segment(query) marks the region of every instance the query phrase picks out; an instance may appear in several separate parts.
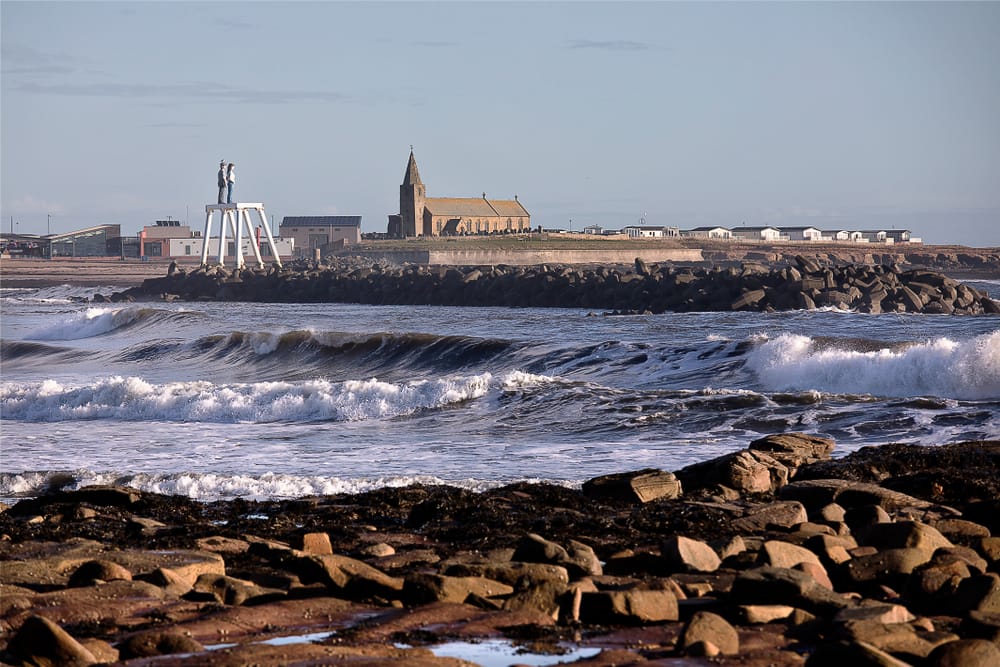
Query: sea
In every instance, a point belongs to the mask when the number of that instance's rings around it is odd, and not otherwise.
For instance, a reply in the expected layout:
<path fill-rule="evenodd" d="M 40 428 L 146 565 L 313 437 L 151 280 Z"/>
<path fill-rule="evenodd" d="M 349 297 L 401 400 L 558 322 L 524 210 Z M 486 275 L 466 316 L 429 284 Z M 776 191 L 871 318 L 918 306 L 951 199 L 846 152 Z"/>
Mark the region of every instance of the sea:
<path fill-rule="evenodd" d="M 112 484 L 207 501 L 236 498 L 273 499 L 363 491 L 412 484 L 447 484 L 479 491 L 517 481 L 548 482 L 574 487 L 595 476 L 647 468 L 672 470 L 738 450 L 766 434 L 798 431 L 830 437 L 836 442 L 835 456 L 886 443 L 939 444 L 1000 437 L 1000 317 L 864 313 L 830 310 L 772 313 L 695 313 L 624 316 L 574 309 L 174 302 L 95 304 L 80 299 L 117 288 L 56 287 L 0 290 L 0 498 L 8 502 L 59 487 Z M 969 281 L 975 287 L 1000 299 L 1000 281 Z"/>

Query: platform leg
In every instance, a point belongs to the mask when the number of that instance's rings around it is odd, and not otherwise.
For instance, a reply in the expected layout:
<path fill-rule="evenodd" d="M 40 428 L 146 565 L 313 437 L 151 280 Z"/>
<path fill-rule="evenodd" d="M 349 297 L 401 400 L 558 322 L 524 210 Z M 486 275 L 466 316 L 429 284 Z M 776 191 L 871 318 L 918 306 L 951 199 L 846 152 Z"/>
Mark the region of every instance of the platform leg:
<path fill-rule="evenodd" d="M 244 266 L 244 259 L 242 250 L 243 234 L 243 222 L 246 217 L 245 209 L 237 209 L 236 213 L 235 230 L 234 234 L 235 244 L 235 269 L 242 269 Z"/>
<path fill-rule="evenodd" d="M 270 227 L 265 214 L 263 207 L 257 209 L 258 214 L 261 218 L 262 226 L 265 232 L 275 263 L 276 263 L 280 269 L 282 266 Z"/>
<path fill-rule="evenodd" d="M 259 268 L 264 268 L 264 264 L 258 245 L 258 241 L 257 237 L 254 233 L 251 217 L 248 210 L 246 211 L 244 217 L 248 236 L 251 240 L 250 246 L 257 262 Z"/>
<path fill-rule="evenodd" d="M 201 266 L 203 267 L 207 266 L 207 261 L 209 249 L 209 244 L 211 225 L 214 213 L 210 210 L 206 212 L 206 219 L 203 237 L 203 246 L 201 256 Z"/>
<path fill-rule="evenodd" d="M 231 212 L 228 210 L 224 210 L 222 214 L 220 225 L 219 250 L 218 248 L 217 261 L 218 265 L 224 265 L 225 252 L 226 248 L 226 235 L 227 223 L 230 223 L 231 219 Z"/>

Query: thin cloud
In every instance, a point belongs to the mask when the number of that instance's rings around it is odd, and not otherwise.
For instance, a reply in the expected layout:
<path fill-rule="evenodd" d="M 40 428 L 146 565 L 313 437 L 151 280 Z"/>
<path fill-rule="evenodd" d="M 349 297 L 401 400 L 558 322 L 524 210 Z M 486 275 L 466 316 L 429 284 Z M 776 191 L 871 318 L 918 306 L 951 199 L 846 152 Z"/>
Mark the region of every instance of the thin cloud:
<path fill-rule="evenodd" d="M 652 47 L 645 43 L 626 40 L 574 40 L 569 43 L 569 48 L 574 49 L 589 49 L 613 51 L 643 51 L 648 50 Z"/>
<path fill-rule="evenodd" d="M 412 42 L 412 46 L 428 48 L 443 48 L 460 46 L 460 42 L 450 41 L 418 41 Z"/>
<path fill-rule="evenodd" d="M 34 82 L 25 82 L 9 86 L 12 90 L 29 94 L 81 97 L 103 97 L 137 99 L 152 99 L 165 98 L 174 101 L 247 103 L 266 104 L 283 104 L 309 102 L 330 103 L 345 103 L 351 101 L 350 97 L 341 93 L 326 91 L 288 90 L 261 90 L 220 85 L 216 83 L 153 84 L 117 83 L 72 83 L 46 84 Z"/>
<path fill-rule="evenodd" d="M 24 74 L 34 75 L 45 74 L 70 74 L 77 71 L 76 62 L 67 54 L 45 52 L 23 43 L 9 43 L 5 41 L 2 45 L 2 70 L 5 75 Z"/>

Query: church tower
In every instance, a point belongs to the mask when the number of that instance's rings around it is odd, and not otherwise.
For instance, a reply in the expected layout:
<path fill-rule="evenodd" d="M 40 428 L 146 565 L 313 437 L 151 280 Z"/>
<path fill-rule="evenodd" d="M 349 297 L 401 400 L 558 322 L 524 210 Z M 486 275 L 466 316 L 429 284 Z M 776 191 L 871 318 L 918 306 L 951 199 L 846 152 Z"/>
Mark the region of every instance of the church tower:
<path fill-rule="evenodd" d="M 426 194 L 425 187 L 420 178 L 413 152 L 412 147 L 403 181 L 400 187 L 400 217 L 402 236 L 407 237 L 419 236 L 423 234 L 423 218 Z"/>

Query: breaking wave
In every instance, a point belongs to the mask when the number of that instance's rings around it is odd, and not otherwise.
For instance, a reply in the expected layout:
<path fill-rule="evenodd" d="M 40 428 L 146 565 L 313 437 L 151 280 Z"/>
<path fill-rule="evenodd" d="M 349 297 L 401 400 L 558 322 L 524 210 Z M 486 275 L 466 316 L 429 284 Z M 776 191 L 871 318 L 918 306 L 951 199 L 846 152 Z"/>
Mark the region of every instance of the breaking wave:
<path fill-rule="evenodd" d="M 66 386 L 52 379 L 37 383 L 5 383 L 0 389 L 0 404 L 5 418 L 33 422 L 49 422 L 99 419 L 228 423 L 351 421 L 391 418 L 465 402 L 485 396 L 493 387 L 505 390 L 542 381 L 536 376 L 515 372 L 497 380 L 489 373 L 455 378 L 392 383 L 375 379 L 334 382 L 323 380 L 219 384 L 203 381 L 157 384 L 135 377 L 114 376 L 80 387 Z"/>
<path fill-rule="evenodd" d="M 919 343 L 891 346 L 886 344 L 878 350 L 867 344 L 858 349 L 848 346 L 840 346 L 802 335 L 784 334 L 756 346 L 748 356 L 747 365 L 756 375 L 766 391 L 792 391 L 817 390 L 822 392 L 897 397 L 931 396 L 969 400 L 1000 399 L 1000 330 L 962 342 L 943 337 Z"/>

